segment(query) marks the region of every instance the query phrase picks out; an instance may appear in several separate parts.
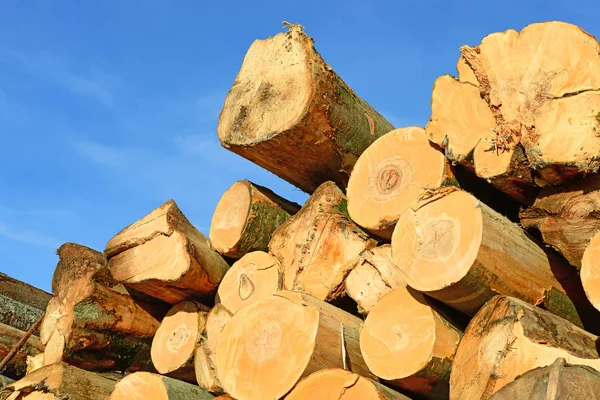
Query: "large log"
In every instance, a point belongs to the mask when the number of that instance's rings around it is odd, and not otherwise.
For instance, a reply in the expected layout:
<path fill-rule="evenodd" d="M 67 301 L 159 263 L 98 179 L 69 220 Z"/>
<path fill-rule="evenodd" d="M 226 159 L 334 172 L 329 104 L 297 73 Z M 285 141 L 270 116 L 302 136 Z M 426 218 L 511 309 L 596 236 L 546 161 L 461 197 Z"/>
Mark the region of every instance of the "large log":
<path fill-rule="evenodd" d="M 34 336 L 30 336 L 27 341 L 23 344 L 14 356 L 12 356 L 9 362 L 4 369 L 0 370 L 0 373 L 13 379 L 19 379 L 26 375 L 27 369 L 27 361 L 28 357 L 33 357 L 44 352 L 44 347 L 38 337 Z M 11 326 L 0 323 L 0 361 L 2 361 L 7 355 L 24 336 L 26 332 L 24 332 Z"/>
<path fill-rule="evenodd" d="M 504 296 L 496 296 L 484 305 L 473 318 L 464 333 L 456 354 L 450 379 L 450 400 L 485 400 L 522 374 L 535 368 L 551 365 L 557 358 L 563 357 L 569 364 L 590 366 L 596 370 L 600 369 L 600 360 L 597 347 L 598 337 L 583 330 L 563 319 L 515 298 Z"/>
<path fill-rule="evenodd" d="M 321 369 L 338 367 L 347 369 L 365 377 L 376 379 L 367 367 L 362 357 L 359 346 L 359 332 L 361 320 L 329 304 L 303 293 L 282 291 L 241 309 L 225 326 L 217 343 L 216 352 L 217 370 L 225 391 L 238 400 L 257 399 L 273 399 L 282 397 L 295 385 L 300 378 Z"/>
<path fill-rule="evenodd" d="M 563 358 L 559 358 L 550 366 L 536 368 L 527 372 L 505 386 L 493 395 L 489 400 L 511 400 L 521 398 L 547 400 L 585 400 L 594 399 L 600 391 L 600 372 L 589 367 L 569 364 Z"/>
<path fill-rule="evenodd" d="M 266 251 L 273 231 L 286 220 L 300 209 L 299 205 L 286 200 L 266 188 L 245 180 L 236 182 L 224 193 L 216 207 L 212 220 L 210 230 L 210 239 L 216 250 L 223 255 L 232 258 L 238 258 L 253 251 Z"/>
<path fill-rule="evenodd" d="M 51 298 L 50 294 L 42 290 L 10 277 L 4 274 L 0 273 L 0 323 L 6 324 L 20 330 L 27 331 L 43 314 Z M 39 336 L 39 328 L 33 333 Z"/>
<path fill-rule="evenodd" d="M 150 349 L 152 338 L 159 325 L 158 319 L 165 313 L 162 309 L 133 300 L 124 286 L 114 280 L 110 274 L 103 254 L 87 247 L 73 243 L 65 243 L 57 251 L 60 258 L 54 274 L 52 284 L 54 295 L 48 306 L 40 331 L 40 337 L 46 348 L 44 354 L 44 365 L 53 364 L 63 360 L 82 368 L 101 371 L 119 369 L 126 370 L 153 369 L 150 358 Z"/>
<path fill-rule="evenodd" d="M 205 400 L 214 399 L 213 395 L 195 385 L 164 376 L 147 372 L 137 372 L 127 376 L 121 380 L 114 386 L 114 390 L 106 400 L 144 400 L 148 399 L 159 400 Z"/>
<path fill-rule="evenodd" d="M 365 361 L 371 372 L 395 387 L 414 393 L 423 398 L 432 399 L 447 399 L 449 391 L 449 378 L 455 352 L 462 333 L 432 308 L 425 296 L 409 288 L 398 287 L 381 298 L 368 315 L 360 332 L 360 349 Z"/>
<path fill-rule="evenodd" d="M 310 194 L 325 181 L 330 180 L 345 188 L 351 171 L 360 154 L 380 136 L 392 130 L 393 126 L 354 92 L 325 62 L 313 46 L 313 40 L 304 33 L 299 25 L 293 25 L 289 31 L 264 40 L 256 40 L 249 49 L 234 83 L 226 98 L 219 120 L 218 135 L 222 145 L 228 149 L 250 160 Z"/>
<path fill-rule="evenodd" d="M 585 296 L 575 270 L 560 258 L 541 246 L 524 232 L 521 228 L 493 210 L 468 193 L 460 190 L 447 190 L 423 201 L 414 209 L 409 209 L 398 222 L 392 240 L 392 252 L 395 263 L 404 273 L 408 285 L 468 315 L 473 315 L 484 303 L 497 294 L 513 296 L 532 304 L 539 305 L 581 326 L 583 321 L 588 329 L 597 329 L 597 313 Z"/>
<path fill-rule="evenodd" d="M 125 228 L 109 241 L 105 250 L 112 276 L 118 281 L 129 287 L 174 305 L 185 300 L 210 300 L 216 291 L 219 283 L 229 268 L 228 264 L 213 248 L 209 240 L 190 223 L 173 200 L 170 200 L 141 219 Z"/>
<path fill-rule="evenodd" d="M 64 363 L 59 362 L 41 368 L 4 388 L 0 393 L 0 399 L 20 400 L 25 399 L 58 399 L 81 400 L 104 400 L 114 388 L 116 381 L 95 373 L 86 371 Z"/>
<path fill-rule="evenodd" d="M 306 202 L 300 211 L 280 226 L 274 233 L 268 249 L 280 262 L 283 268 L 283 287 L 287 290 L 303 291 L 317 298 L 328 301 L 344 294 L 344 281 L 363 249 L 374 247 L 376 242 L 368 237 L 366 233 L 352 222 L 347 212 L 347 199 L 339 188 L 330 181 L 321 185 Z"/>
<path fill-rule="evenodd" d="M 539 230 L 545 243 L 549 244 L 557 250 L 576 268 L 581 268 L 581 261 L 584 252 L 594 234 L 600 230 L 600 175 L 594 175 L 557 187 L 549 187 L 542 190 L 533 205 L 520 212 L 520 220 L 525 228 L 534 228 Z"/>
<path fill-rule="evenodd" d="M 456 184 L 449 162 L 440 151 L 432 147 L 423 128 L 419 127 L 407 127 L 394 130 L 378 139 L 361 155 L 353 169 L 348 185 L 347 193 L 349 214 L 353 221 L 369 232 L 385 239 L 390 239 L 395 225 L 401 214 L 430 190 L 451 184 Z"/>

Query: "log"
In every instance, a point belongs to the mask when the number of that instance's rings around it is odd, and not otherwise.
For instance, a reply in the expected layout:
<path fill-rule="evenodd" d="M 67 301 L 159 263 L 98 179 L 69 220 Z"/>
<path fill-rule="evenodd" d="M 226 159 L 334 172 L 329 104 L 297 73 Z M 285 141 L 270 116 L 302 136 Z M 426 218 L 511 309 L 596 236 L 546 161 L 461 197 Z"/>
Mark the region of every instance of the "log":
<path fill-rule="evenodd" d="M 269 245 L 269 252 L 279 260 L 283 270 L 283 286 L 285 290 L 303 291 L 319 299 L 330 301 L 344 294 L 344 281 L 362 251 L 375 246 L 376 242 L 368 237 L 366 233 L 352 222 L 347 212 L 347 199 L 335 183 L 330 181 L 321 185 L 306 202 L 300 211 L 276 229 Z"/>
<path fill-rule="evenodd" d="M 136 372 L 125 377 L 117 383 L 107 400 L 144 400 L 148 399 L 163 400 L 186 400 L 190 399 L 203 400 L 213 399 L 214 396 L 195 385 L 157 374 L 146 372 Z"/>
<path fill-rule="evenodd" d="M 558 187 L 549 187 L 542 190 L 533 205 L 520 212 L 520 219 L 524 227 L 537 229 L 541 234 L 544 242 L 550 245 L 559 252 L 577 269 L 581 269 L 581 260 L 585 250 L 594 234 L 600 230 L 600 175 L 593 175 Z"/>
<path fill-rule="evenodd" d="M 221 144 L 226 148 L 248 159 L 310 194 L 327 179 L 333 181 L 342 188 L 346 187 L 349 175 L 360 154 L 379 137 L 393 129 L 391 124 L 353 91 L 325 62 L 313 46 L 313 40 L 304 33 L 300 25 L 292 25 L 287 33 L 280 33 L 265 40 L 256 40 L 249 49 L 234 83 L 227 96 L 220 116 L 217 130 Z"/>
<path fill-rule="evenodd" d="M 347 193 L 349 214 L 353 221 L 370 233 L 385 239 L 390 239 L 397 220 L 404 211 L 415 204 L 418 199 L 430 190 L 456 183 L 448 161 L 441 152 L 432 147 L 424 129 L 420 127 L 407 127 L 394 130 L 378 139 L 361 155 L 353 169 L 348 185 Z"/>
<path fill-rule="evenodd" d="M 248 253 L 255 251 L 266 251 L 273 231 L 286 220 L 300 209 L 299 205 L 291 202 L 277 195 L 270 190 L 247 180 L 236 181 L 223 195 L 216 206 L 210 229 L 210 239 L 215 249 L 224 256 L 232 258 L 239 258 Z"/>
<path fill-rule="evenodd" d="M 116 381 L 95 373 L 91 372 L 63 363 L 56 363 L 41 368 L 4 388 L 0 393 L 0 399 L 10 398 L 11 400 L 30 399 L 49 399 L 90 400 L 104 400 L 114 388 Z"/>
<path fill-rule="evenodd" d="M 360 333 L 360 349 L 369 370 L 389 384 L 427 399 L 447 399 L 449 392 L 449 380 L 452 363 L 461 335 L 460 331 L 432 308 L 425 296 L 409 288 L 397 287 L 384 296 L 373 308 L 366 319 Z"/>
<path fill-rule="evenodd" d="M 473 315 L 482 305 L 497 293 L 516 297 L 535 305 L 539 305 L 580 326 L 584 322 L 589 329 L 597 329 L 597 313 L 585 297 L 575 270 L 561 259 L 542 247 L 515 224 L 491 209 L 470 194 L 460 190 L 447 190 L 423 201 L 414 209 L 409 209 L 399 220 L 392 239 L 392 252 L 395 263 L 404 273 L 408 285 L 468 315 Z"/>
<path fill-rule="evenodd" d="M 30 336 L 27 340 L 10 360 L 4 369 L 0 369 L 0 373 L 12 379 L 19 379 L 26 375 L 27 369 L 27 361 L 28 357 L 36 356 L 44 351 L 44 347 L 38 337 L 34 336 Z M 25 332 L 8 325 L 0 323 L 0 361 L 2 361 L 7 355 L 24 336 Z"/>
<path fill-rule="evenodd" d="M 189 222 L 173 200 L 170 200 L 151 212 L 140 220 L 126 227 L 108 242 L 105 253 L 108 258 L 110 271 L 114 278 L 128 287 L 132 288 L 173 305 L 186 300 L 210 300 L 216 291 L 219 283 L 229 268 L 228 264 L 212 247 L 210 241 Z"/>
<path fill-rule="evenodd" d="M 43 314 L 51 298 L 50 294 L 42 290 L 10 277 L 4 274 L 0 273 L 0 323 L 6 324 L 23 331 L 27 331 Z M 35 330 L 34 335 L 39 335 L 39 329 Z"/>
<path fill-rule="evenodd" d="M 32 357 L 33 356 L 27 356 L 26 359 L 26 375 L 28 375 L 36 370 L 37 370 L 44 366 L 44 355 L 43 351 L 38 354 Z"/>
<path fill-rule="evenodd" d="M 300 378 L 321 369 L 338 367 L 346 369 L 368 378 L 377 379 L 367 368 L 360 352 L 359 339 L 360 319 L 333 306 L 304 293 L 281 291 L 242 309 L 226 324 L 217 343 L 216 352 L 216 360 L 218 375 L 225 391 L 238 400 L 255 399 L 273 399 L 282 397 L 295 385 Z"/>
<path fill-rule="evenodd" d="M 158 319 L 165 314 L 162 310 L 133 300 L 124 286 L 115 281 L 110 275 L 104 255 L 88 247 L 73 243 L 65 243 L 57 250 L 59 261 L 53 276 L 52 284 L 54 295 L 49 304 L 40 330 L 42 343 L 46 346 L 44 354 L 44 365 L 53 364 L 63 360 L 83 369 L 102 371 L 118 369 L 132 371 L 140 369 L 153 370 L 150 358 L 150 350 L 152 339 L 159 325 Z"/>
<path fill-rule="evenodd" d="M 600 252 L 600 231 L 592 237 L 592 238 L 583 255 L 582 262 L 581 261 L 582 267 L 580 273 L 582 284 L 587 297 L 596 309 L 600 310 L 600 263 L 598 263 L 598 255 Z"/>
<path fill-rule="evenodd" d="M 212 393 L 217 394 L 225 393 L 219 380 L 216 368 L 216 345 L 224 327 L 228 323 L 232 316 L 231 312 L 225 308 L 222 304 L 217 304 L 211 310 L 208 315 L 200 345 L 196 350 L 194 361 L 196 379 L 199 386 L 204 389 Z"/>
<path fill-rule="evenodd" d="M 379 390 L 370 380 L 349 371 L 337 368 L 330 368 L 317 371 L 302 379 L 285 398 L 285 400 L 303 400 L 317 397 L 323 400 L 350 400 L 354 399 L 375 400 L 408 400 L 408 398 L 398 393 L 388 391 L 388 394 L 394 393 L 394 398 L 390 395 L 387 396 Z"/>
<path fill-rule="evenodd" d="M 382 297 L 396 287 L 405 287 L 406 285 L 402 272 L 395 264 L 392 257 L 391 245 L 387 244 L 371 249 L 366 249 L 361 253 L 359 258 L 354 267 L 348 275 L 345 282 L 346 293 L 357 303 L 359 312 L 364 315 L 368 314 L 373 307 L 379 302 Z"/>
<path fill-rule="evenodd" d="M 598 337 L 579 328 L 565 320 L 539 308 L 512 297 L 498 295 L 486 303 L 473 318 L 464 333 L 456 354 L 450 379 L 450 399 L 462 400 L 489 399 L 492 395 L 524 373 L 533 369 L 550 365 L 560 356 L 573 365 L 586 365 L 598 370 L 600 366 L 600 359 L 596 345 Z"/>
<path fill-rule="evenodd" d="M 519 398 L 554 400 L 564 399 L 573 400 L 583 400 L 594 399 L 600 391 L 600 373 L 592 368 L 585 366 L 574 365 L 567 363 L 564 358 L 558 358 L 552 365 L 545 367 L 539 367 L 527 372 L 505 386 L 489 399 L 494 400 L 511 400 Z"/>
<path fill-rule="evenodd" d="M 151 354 L 152 362 L 157 372 L 184 381 L 195 383 L 196 379 L 193 360 L 196 349 L 200 345 L 201 335 L 205 327 L 209 309 L 199 303 L 192 301 L 185 301 L 172 307 L 162 321 L 152 341 Z"/>
<path fill-rule="evenodd" d="M 247 254 L 237 261 L 232 266 L 226 274 L 218 288 L 218 298 L 222 305 L 232 313 L 236 313 L 240 309 L 248 305 L 260 300 L 266 296 L 282 289 L 282 281 L 281 266 L 278 260 L 273 256 L 262 251 L 256 251 Z"/>

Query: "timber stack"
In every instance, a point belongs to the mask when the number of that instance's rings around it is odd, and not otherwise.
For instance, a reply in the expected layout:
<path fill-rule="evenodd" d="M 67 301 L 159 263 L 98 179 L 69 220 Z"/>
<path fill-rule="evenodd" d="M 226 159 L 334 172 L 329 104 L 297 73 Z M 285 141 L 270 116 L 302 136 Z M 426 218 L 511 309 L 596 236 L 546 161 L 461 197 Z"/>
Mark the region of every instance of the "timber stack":
<path fill-rule="evenodd" d="M 434 82 L 428 125 L 395 127 L 347 85 L 322 58 L 300 25 L 251 45 L 221 111 L 217 132 L 222 145 L 310 194 L 303 206 L 286 200 L 265 187 L 243 179 L 232 184 L 217 204 L 208 237 L 195 228 L 172 199 L 122 228 L 101 250 L 67 242 L 59 248 L 51 295 L 0 274 L 0 357 L 10 361 L 0 364 L 0 399 L 233 399 L 238 400 L 303 399 L 448 399 L 459 400 L 541 398 L 587 400 L 600 390 L 600 130 L 600 44 L 578 26 L 556 21 L 490 34 L 475 46 L 462 46 L 456 76 L 443 75 Z"/>

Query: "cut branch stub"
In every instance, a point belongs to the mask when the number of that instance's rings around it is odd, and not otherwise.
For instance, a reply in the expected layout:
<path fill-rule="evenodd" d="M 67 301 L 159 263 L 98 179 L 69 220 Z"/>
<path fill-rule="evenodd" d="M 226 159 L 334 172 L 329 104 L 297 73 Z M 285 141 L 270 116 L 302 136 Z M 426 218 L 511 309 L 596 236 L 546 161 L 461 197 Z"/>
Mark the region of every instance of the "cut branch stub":
<path fill-rule="evenodd" d="M 454 182 L 454 178 L 448 162 L 442 153 L 432 147 L 423 128 L 417 127 L 409 127 L 394 130 L 375 141 L 361 156 L 353 169 L 348 186 L 348 211 L 352 220 L 369 232 L 386 239 L 390 238 L 395 224 L 400 215 L 417 201 L 419 197 L 431 190 Z"/>
<path fill-rule="evenodd" d="M 268 243 L 274 230 L 292 215 L 300 209 L 299 205 L 288 201 L 278 196 L 268 189 L 244 180 L 235 183 L 224 193 L 216 207 L 213 217 L 210 230 L 210 239 L 216 250 L 227 257 L 238 258 L 249 252 L 261 250 L 266 251 L 268 247 Z"/>
<path fill-rule="evenodd" d="M 313 40 L 299 29 L 292 29 L 288 32 L 278 34 L 265 40 L 256 40 L 249 49 L 234 83 L 227 96 L 219 118 L 218 135 L 222 145 L 228 149 L 250 160 L 310 194 L 325 181 L 332 180 L 345 189 L 352 167 L 362 152 L 379 137 L 394 128 L 390 123 L 355 93 L 324 61 L 313 45 Z"/>

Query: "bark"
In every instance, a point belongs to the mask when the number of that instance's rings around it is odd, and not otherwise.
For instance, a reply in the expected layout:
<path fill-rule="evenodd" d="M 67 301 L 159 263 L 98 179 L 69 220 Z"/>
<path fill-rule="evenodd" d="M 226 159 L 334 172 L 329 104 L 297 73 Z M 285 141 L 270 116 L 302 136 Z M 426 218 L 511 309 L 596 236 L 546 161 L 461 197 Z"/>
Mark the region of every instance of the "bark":
<path fill-rule="evenodd" d="M 313 46 L 313 40 L 304 33 L 299 25 L 294 25 L 289 31 L 264 40 L 256 40 L 248 51 L 234 83 L 226 98 L 219 120 L 218 135 L 222 146 L 246 158 L 310 194 L 324 182 L 330 180 L 345 189 L 351 171 L 360 154 L 379 137 L 393 129 L 392 125 L 355 93 L 325 62 Z"/>
<path fill-rule="evenodd" d="M 515 298 L 504 296 L 496 296 L 481 308 L 471 321 L 458 347 L 450 379 L 450 399 L 463 400 L 487 399 L 524 373 L 533 369 L 550 365 L 558 358 L 562 357 L 569 363 L 575 365 L 586 365 L 597 370 L 600 368 L 600 360 L 596 344 L 599 338 L 583 330 L 563 319 Z"/>
<path fill-rule="evenodd" d="M 125 228 L 109 241 L 105 250 L 112 276 L 118 281 L 129 287 L 174 305 L 185 300 L 211 301 L 219 283 L 229 268 L 228 264 L 213 248 L 209 240 L 190 223 L 173 200 L 170 200 L 141 219 Z"/>
<path fill-rule="evenodd" d="M 0 323 L 6 324 L 26 332 L 44 312 L 51 297 L 49 293 L 17 280 L 4 274 L 0 273 Z M 39 329 L 33 333 L 39 336 Z"/>
<path fill-rule="evenodd" d="M 216 347 L 216 361 L 219 377 L 225 391 L 238 400 L 279 398 L 286 394 L 297 382 L 300 378 L 322 369 L 331 368 L 344 368 L 368 378 L 377 379 L 368 369 L 361 355 L 359 343 L 359 332 L 361 320 L 331 305 L 304 293 L 281 291 L 242 309 L 225 325 Z"/>
<path fill-rule="evenodd" d="M 408 285 L 468 315 L 473 315 L 484 303 L 497 294 L 502 294 L 517 297 L 531 304 L 539 305 L 572 322 L 591 330 L 597 330 L 597 313 L 585 296 L 575 270 L 560 258 L 544 248 L 515 224 L 491 209 L 468 193 L 457 189 L 436 194 L 421 203 L 416 209 L 407 211 L 399 221 L 392 239 L 392 251 L 396 265 L 403 271 Z"/>
<path fill-rule="evenodd" d="M 280 261 L 283 271 L 283 287 L 287 290 L 303 291 L 317 298 L 328 301 L 332 300 L 344 293 L 344 281 L 362 251 L 375 246 L 376 242 L 368 237 L 368 235 L 352 222 L 347 212 L 347 199 L 339 188 L 332 182 L 326 182 L 318 188 L 306 202 L 300 211 L 280 226 L 274 233 L 269 246 L 269 251 Z"/>
<path fill-rule="evenodd" d="M 210 238 L 216 250 L 226 257 L 239 258 L 248 253 L 255 251 L 266 251 L 273 231 L 286 220 L 300 209 L 300 205 L 288 201 L 278 196 L 267 188 L 260 186 L 246 180 L 242 180 L 235 183 L 224 193 L 216 207 L 213 217 L 210 230 Z"/>
<path fill-rule="evenodd" d="M 14 380 L 5 376 L 1 375 L 0 376 L 0 390 L 11 383 L 15 381 Z"/>
<path fill-rule="evenodd" d="M 11 359 L 4 369 L 0 371 L 4 375 L 13 379 L 19 379 L 26 375 L 27 369 L 27 361 L 28 357 L 33 357 L 43 352 L 44 348 L 38 337 L 34 336 L 30 336 L 28 340 L 24 343 L 15 355 Z M 7 325 L 0 323 L 0 361 L 2 361 L 13 348 L 24 336 L 25 332 Z"/>
<path fill-rule="evenodd" d="M 147 372 L 136 372 L 124 378 L 117 383 L 107 400 L 144 400 L 148 399 L 163 400 L 185 400 L 192 399 L 203 400 L 214 399 L 213 395 L 194 385 L 164 376 Z"/>

